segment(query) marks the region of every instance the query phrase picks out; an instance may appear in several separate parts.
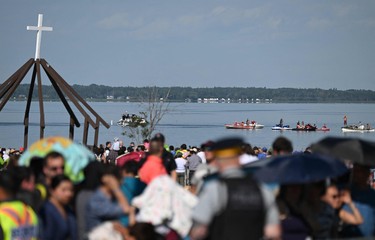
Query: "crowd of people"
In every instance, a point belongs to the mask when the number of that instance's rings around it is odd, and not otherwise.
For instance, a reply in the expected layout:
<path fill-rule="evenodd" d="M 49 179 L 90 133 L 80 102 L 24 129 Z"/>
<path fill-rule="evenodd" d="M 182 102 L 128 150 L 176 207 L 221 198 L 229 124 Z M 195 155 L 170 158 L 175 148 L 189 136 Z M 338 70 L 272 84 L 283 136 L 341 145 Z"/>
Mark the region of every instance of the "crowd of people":
<path fill-rule="evenodd" d="M 179 147 L 168 146 L 164 135 L 159 133 L 137 146 L 133 142 L 126 146 L 119 138 L 93 149 L 97 160 L 89 163 L 84 169 L 84 181 L 77 184 L 64 174 L 65 162 L 63 154 L 58 152 L 50 152 L 43 158 L 33 158 L 28 167 L 18 165 L 17 160 L 23 152 L 18 150 L 1 151 L 0 157 L 3 161 L 5 154 L 7 166 L 0 171 L 0 239 L 128 239 L 135 240 L 170 239 L 332 239 L 340 238 L 371 237 L 375 236 L 375 190 L 370 187 L 371 167 L 353 164 L 347 174 L 338 178 L 304 184 L 287 184 L 279 185 L 262 183 L 253 178 L 254 164 L 277 156 L 294 154 L 292 144 L 286 137 L 277 137 L 269 149 L 262 147 L 253 147 L 239 138 L 227 138 L 206 141 L 198 147 L 183 144 Z M 304 153 L 297 154 L 311 154 L 311 149 L 307 148 Z"/>

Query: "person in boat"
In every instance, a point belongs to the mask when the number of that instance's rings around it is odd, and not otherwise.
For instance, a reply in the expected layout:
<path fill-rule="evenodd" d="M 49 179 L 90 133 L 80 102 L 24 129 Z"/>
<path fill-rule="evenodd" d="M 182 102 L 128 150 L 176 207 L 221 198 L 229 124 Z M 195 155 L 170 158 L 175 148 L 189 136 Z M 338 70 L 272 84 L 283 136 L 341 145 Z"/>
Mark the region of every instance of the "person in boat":
<path fill-rule="evenodd" d="M 280 127 L 283 127 L 283 119 L 281 117 L 279 124 Z"/>
<path fill-rule="evenodd" d="M 301 128 L 300 121 L 297 121 L 297 123 L 296 128 L 299 129 Z"/>
<path fill-rule="evenodd" d="M 369 123 L 366 124 L 366 129 L 369 130 L 371 129 L 371 127 Z"/>
<path fill-rule="evenodd" d="M 348 116 L 344 115 L 344 126 L 347 126 L 347 117 Z"/>
<path fill-rule="evenodd" d="M 305 124 L 303 120 L 301 123 L 301 127 L 304 128 L 305 128 Z"/>
<path fill-rule="evenodd" d="M 247 118 L 246 123 L 247 126 L 250 125 L 250 120 L 248 119 Z"/>
<path fill-rule="evenodd" d="M 327 128 L 326 124 L 323 124 L 322 129 L 326 129 Z"/>

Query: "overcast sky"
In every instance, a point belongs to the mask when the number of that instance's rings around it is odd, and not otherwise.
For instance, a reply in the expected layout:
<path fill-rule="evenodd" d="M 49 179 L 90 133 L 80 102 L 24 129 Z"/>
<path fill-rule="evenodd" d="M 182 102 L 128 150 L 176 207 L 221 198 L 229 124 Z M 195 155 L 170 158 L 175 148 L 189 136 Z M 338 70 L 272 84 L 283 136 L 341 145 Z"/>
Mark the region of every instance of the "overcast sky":
<path fill-rule="evenodd" d="M 228 87 L 265 87 L 270 88 L 287 87 L 310 88 L 366 89 L 375 90 L 375 1 L 371 0 L 354 1 L 350 0 L 329 1 L 325 0 L 256 1 L 244 0 L 105 0 L 66 0 L 62 1 L 18 0 L 0 0 L 0 82 L 4 81 L 17 69 L 30 58 L 34 57 L 35 50 L 36 32 L 26 30 L 27 25 L 37 26 L 37 13 L 44 13 L 44 25 L 54 27 L 53 32 L 43 32 L 41 55 L 71 84 L 89 85 L 93 83 L 114 86 L 155 86 Z M 31 81 L 29 76 L 23 83 Z M 49 82 L 44 78 L 44 84 Z"/>

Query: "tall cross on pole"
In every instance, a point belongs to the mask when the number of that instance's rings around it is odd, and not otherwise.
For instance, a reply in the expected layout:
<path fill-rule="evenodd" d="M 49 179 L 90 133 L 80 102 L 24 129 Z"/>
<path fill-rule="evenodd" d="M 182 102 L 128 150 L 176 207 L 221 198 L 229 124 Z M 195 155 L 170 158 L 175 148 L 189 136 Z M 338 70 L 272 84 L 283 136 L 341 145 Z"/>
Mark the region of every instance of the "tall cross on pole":
<path fill-rule="evenodd" d="M 42 31 L 51 31 L 54 29 L 51 27 L 46 27 L 42 26 L 43 18 L 43 14 L 38 14 L 38 26 L 27 26 L 27 30 L 33 30 L 38 31 L 37 34 L 36 47 L 35 56 L 35 60 L 40 59 L 40 49 L 41 43 Z"/>

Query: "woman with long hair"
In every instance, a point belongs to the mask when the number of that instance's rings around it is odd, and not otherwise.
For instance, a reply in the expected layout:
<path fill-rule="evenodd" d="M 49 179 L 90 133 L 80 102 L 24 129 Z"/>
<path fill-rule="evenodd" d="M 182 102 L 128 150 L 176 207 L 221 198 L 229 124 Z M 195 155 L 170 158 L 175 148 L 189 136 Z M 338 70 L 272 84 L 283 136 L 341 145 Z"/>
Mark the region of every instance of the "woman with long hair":
<path fill-rule="evenodd" d="M 50 191 L 50 195 L 49 199 L 45 202 L 40 211 L 40 217 L 42 221 L 43 231 L 43 239 L 47 240 L 51 239 L 58 240 L 74 240 L 78 239 L 77 234 L 76 219 L 72 212 L 68 206 L 74 195 L 73 184 L 67 176 L 63 175 L 58 175 L 53 177 L 51 181 Z"/>

